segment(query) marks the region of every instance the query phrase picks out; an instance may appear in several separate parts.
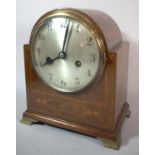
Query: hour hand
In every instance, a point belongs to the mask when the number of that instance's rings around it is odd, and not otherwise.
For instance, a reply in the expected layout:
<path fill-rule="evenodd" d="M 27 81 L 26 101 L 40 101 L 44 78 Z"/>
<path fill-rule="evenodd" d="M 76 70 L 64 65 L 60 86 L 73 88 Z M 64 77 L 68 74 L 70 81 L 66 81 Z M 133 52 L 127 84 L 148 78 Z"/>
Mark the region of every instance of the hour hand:
<path fill-rule="evenodd" d="M 49 57 L 47 57 L 46 60 L 45 64 L 52 64 L 54 61 L 55 60 Z"/>
<path fill-rule="evenodd" d="M 47 57 L 45 63 L 41 65 L 48 65 L 53 64 L 54 60 L 55 60 L 59 57 L 57 57 L 53 59 L 51 57 Z"/>
<path fill-rule="evenodd" d="M 48 57 L 46 59 L 45 63 L 41 65 L 49 65 L 54 63 L 54 61 L 60 58 L 60 59 L 64 59 L 66 56 L 66 52 L 65 54 L 62 50 L 61 52 L 59 52 L 58 56 L 54 58 Z"/>

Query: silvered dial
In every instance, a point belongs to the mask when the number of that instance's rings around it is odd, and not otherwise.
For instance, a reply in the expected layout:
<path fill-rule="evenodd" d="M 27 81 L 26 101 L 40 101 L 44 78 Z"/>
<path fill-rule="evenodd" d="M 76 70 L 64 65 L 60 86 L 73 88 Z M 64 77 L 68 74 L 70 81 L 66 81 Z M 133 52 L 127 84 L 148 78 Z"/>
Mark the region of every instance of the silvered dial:
<path fill-rule="evenodd" d="M 75 92 L 80 90 L 86 87 L 92 83 L 97 75 L 99 67 L 100 54 L 97 42 L 93 35 L 87 27 L 80 23 L 76 20 L 69 17 L 57 17 L 49 18 L 41 24 L 34 34 L 32 38 L 30 43 L 31 47 L 31 53 L 33 65 L 36 71 L 42 80 L 47 84 L 53 88 L 60 91 L 65 92 Z"/>

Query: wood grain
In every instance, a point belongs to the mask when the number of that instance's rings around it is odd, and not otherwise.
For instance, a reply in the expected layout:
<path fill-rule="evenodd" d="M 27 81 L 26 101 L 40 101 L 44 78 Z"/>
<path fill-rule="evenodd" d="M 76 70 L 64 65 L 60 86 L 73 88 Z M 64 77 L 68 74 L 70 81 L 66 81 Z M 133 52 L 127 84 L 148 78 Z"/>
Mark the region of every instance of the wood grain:
<path fill-rule="evenodd" d="M 106 66 L 104 73 L 99 81 L 94 85 L 86 91 L 76 94 L 64 94 L 52 89 L 41 81 L 35 72 L 32 67 L 31 61 L 30 55 L 29 45 L 24 45 L 25 53 L 25 65 L 26 71 L 27 91 L 28 109 L 40 113 L 45 114 L 51 117 L 54 117 L 68 121 L 84 124 L 88 126 L 96 127 L 102 129 L 114 130 L 116 127 L 116 121 L 118 118 L 123 105 L 126 101 L 126 90 L 122 95 L 118 93 L 121 88 L 116 85 L 120 85 L 122 79 L 118 80 L 117 75 L 119 74 L 119 70 L 115 68 L 117 67 L 118 60 L 117 60 L 119 52 L 114 52 L 109 53 L 109 59 Z M 116 50 L 124 49 L 124 45 L 125 46 L 129 45 L 125 42 L 119 45 Z M 124 86 L 122 86 L 123 89 L 126 88 L 126 84 L 124 81 Z M 119 62 L 120 64 L 121 62 L 120 57 Z M 127 72 L 123 73 L 126 74 Z"/>

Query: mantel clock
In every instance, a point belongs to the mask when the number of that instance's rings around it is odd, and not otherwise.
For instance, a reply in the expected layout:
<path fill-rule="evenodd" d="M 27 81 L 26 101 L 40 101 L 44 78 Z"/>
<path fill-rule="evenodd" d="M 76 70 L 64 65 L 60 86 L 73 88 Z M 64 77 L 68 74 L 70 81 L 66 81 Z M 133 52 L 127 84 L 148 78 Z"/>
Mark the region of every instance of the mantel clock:
<path fill-rule="evenodd" d="M 128 42 L 123 41 L 120 30 L 112 18 L 105 13 L 93 10 L 80 10 L 68 8 L 66 9 L 59 9 L 51 11 L 43 15 L 35 24 L 32 30 L 29 44 L 24 45 L 25 72 L 26 78 L 27 100 L 27 110 L 24 112 L 22 122 L 24 123 L 31 124 L 35 122 L 40 122 L 77 132 L 102 139 L 105 146 L 116 149 L 118 149 L 120 145 L 120 130 L 125 117 L 129 115 L 129 106 L 126 100 L 127 98 L 127 83 L 128 61 Z"/>

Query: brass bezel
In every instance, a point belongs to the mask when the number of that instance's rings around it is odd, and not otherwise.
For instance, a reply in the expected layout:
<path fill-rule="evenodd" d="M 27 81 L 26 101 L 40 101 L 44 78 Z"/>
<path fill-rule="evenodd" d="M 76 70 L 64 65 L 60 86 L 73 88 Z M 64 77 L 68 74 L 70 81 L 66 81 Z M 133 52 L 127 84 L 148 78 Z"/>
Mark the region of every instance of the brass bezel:
<path fill-rule="evenodd" d="M 98 45 L 100 57 L 98 70 L 96 75 L 94 79 L 85 87 L 76 91 L 64 91 L 64 90 L 60 88 L 60 89 L 53 87 L 49 86 L 38 74 L 34 66 L 34 64 L 33 67 L 33 68 L 42 81 L 48 85 L 49 87 L 54 89 L 55 90 L 65 93 L 71 93 L 82 92 L 82 91 L 87 89 L 92 85 L 93 85 L 99 80 L 103 73 L 107 59 L 107 47 L 103 32 L 102 31 L 97 24 L 93 19 L 83 12 L 76 9 L 67 8 L 63 9 L 58 9 L 50 11 L 41 16 L 35 24 L 32 30 L 30 37 L 30 42 L 29 40 L 30 47 L 30 51 L 32 54 L 32 40 L 36 31 L 37 31 L 41 24 L 49 18 L 59 16 L 64 16 L 72 18 L 80 22 L 81 23 L 90 30 L 90 32 L 94 37 L 95 38 Z M 32 55 L 31 54 L 31 59 L 33 65 Z"/>

